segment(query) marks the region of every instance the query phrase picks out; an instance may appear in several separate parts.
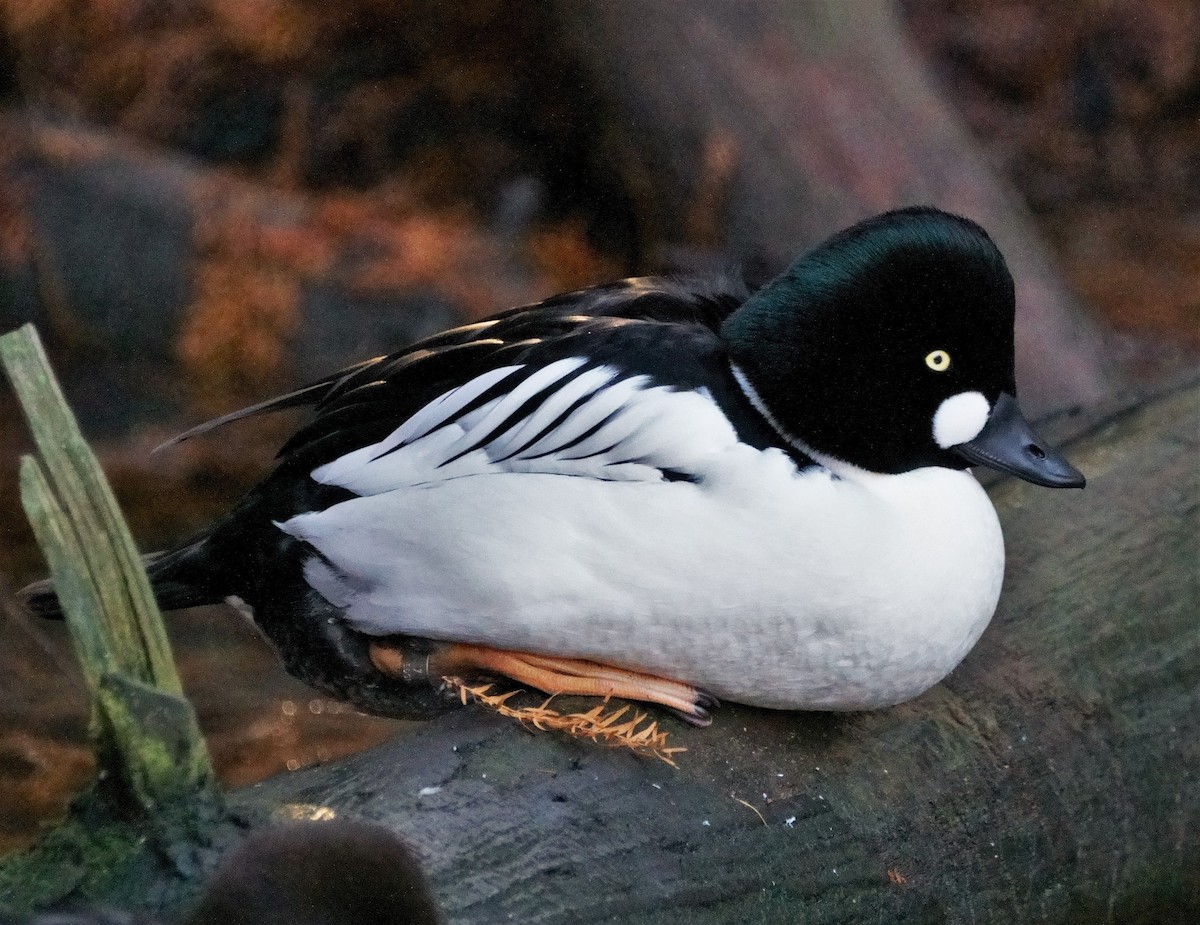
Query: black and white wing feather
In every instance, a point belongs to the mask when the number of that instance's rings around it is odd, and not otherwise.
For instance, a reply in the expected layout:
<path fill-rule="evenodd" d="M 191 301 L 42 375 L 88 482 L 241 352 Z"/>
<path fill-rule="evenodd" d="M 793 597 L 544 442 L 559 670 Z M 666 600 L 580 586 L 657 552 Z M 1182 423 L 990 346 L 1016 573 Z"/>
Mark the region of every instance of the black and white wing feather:
<path fill-rule="evenodd" d="M 578 356 L 554 361 L 521 378 L 525 365 L 501 366 L 444 393 L 417 412 L 383 440 L 351 452 L 313 471 L 313 479 L 364 495 L 476 475 L 507 473 L 536 473 L 620 481 L 696 480 L 689 463 L 737 441 L 733 428 L 704 391 L 681 391 L 654 383 L 648 374 L 628 375 L 609 365 L 591 365 L 586 357 Z M 519 378 L 510 389 L 478 405 L 478 397 Z"/>
<path fill-rule="evenodd" d="M 471 475 L 530 472 L 619 480 L 695 480 L 689 464 L 720 442 L 736 439 L 757 447 L 783 444 L 746 400 L 731 376 L 718 331 L 721 322 L 745 297 L 737 287 L 686 286 L 673 280 L 635 279 L 561 296 L 431 337 L 395 354 L 367 361 L 312 385 L 194 429 L 179 440 L 246 416 L 306 404 L 315 405 L 315 417 L 282 448 L 279 474 L 311 473 L 316 482 L 362 495 Z"/>

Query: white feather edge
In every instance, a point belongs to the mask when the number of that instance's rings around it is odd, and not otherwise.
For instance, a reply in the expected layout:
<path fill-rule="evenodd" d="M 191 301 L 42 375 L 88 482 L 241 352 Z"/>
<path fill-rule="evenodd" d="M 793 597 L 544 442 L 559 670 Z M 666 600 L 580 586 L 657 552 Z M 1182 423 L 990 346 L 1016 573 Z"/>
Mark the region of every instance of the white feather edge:
<path fill-rule="evenodd" d="M 464 477 L 517 472 L 589 477 L 606 480 L 662 481 L 662 469 L 688 470 L 695 460 L 737 441 L 732 427 L 704 390 L 679 392 L 663 386 L 649 386 L 650 378 L 640 375 L 619 378 L 616 370 L 605 366 L 586 371 L 549 394 L 528 416 L 464 455 L 536 394 L 569 376 L 587 361 L 571 357 L 548 365 L 504 394 L 451 421 L 470 402 L 522 367 L 506 367 L 488 372 L 435 398 L 381 441 L 349 453 L 312 471 L 312 478 L 321 483 L 341 486 L 361 495 L 372 495 Z M 518 452 L 513 452 L 585 397 L 589 396 L 552 430 Z M 559 453 L 552 450 L 570 443 L 602 423 L 594 433 Z"/>

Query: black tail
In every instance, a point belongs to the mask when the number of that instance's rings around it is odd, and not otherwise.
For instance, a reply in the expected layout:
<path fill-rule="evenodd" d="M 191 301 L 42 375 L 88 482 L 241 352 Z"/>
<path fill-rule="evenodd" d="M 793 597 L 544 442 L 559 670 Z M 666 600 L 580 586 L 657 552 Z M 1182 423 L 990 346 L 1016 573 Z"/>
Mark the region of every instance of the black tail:
<path fill-rule="evenodd" d="M 216 603 L 224 599 L 225 595 L 215 592 L 201 577 L 205 571 L 197 566 L 203 557 L 203 550 L 204 538 L 167 553 L 153 553 L 142 557 L 158 605 L 163 611 Z M 62 619 L 63 612 L 52 581 L 47 579 L 27 585 L 17 595 L 33 614 L 48 619 Z"/>

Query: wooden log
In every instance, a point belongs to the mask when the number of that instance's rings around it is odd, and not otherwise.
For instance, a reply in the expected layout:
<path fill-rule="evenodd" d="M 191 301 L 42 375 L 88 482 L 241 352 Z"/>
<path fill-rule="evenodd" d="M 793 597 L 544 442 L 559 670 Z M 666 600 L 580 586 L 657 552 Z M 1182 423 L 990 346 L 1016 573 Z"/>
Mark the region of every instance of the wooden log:
<path fill-rule="evenodd" d="M 726 246 L 736 257 L 761 259 L 772 273 L 835 230 L 882 210 L 913 204 L 934 204 L 979 221 L 995 238 L 1013 270 L 1018 292 L 1017 361 L 1024 402 L 1036 413 L 1095 400 L 1109 390 L 1112 375 L 1101 336 L 1063 282 L 1018 197 L 993 170 L 908 43 L 894 0 L 701 0 L 697 2 L 641 4 L 634 15 L 625 4 L 610 0 L 567 1 L 555 7 L 578 56 L 598 79 L 608 98 L 629 117 L 652 162 L 667 169 L 692 197 L 723 202 L 726 213 L 709 223 L 729 230 Z M 664 204 L 664 213 L 676 217 L 686 211 L 678 201 Z M 728 188 L 715 195 L 709 187 L 726 179 Z"/>
<path fill-rule="evenodd" d="M 242 812 L 354 816 L 382 822 L 408 839 L 424 858 L 450 922 L 836 922 L 1193 921 L 1200 907 L 1200 724 L 1200 635 L 1196 631 L 1200 584 L 1196 545 L 1200 530 L 1200 382 L 1148 405 L 1092 422 L 1070 453 L 1090 480 L 1085 492 L 1052 492 L 1004 479 L 990 489 L 1005 527 L 1010 560 L 1000 611 L 978 646 L 948 679 L 912 703 L 879 712 L 848 714 L 785 713 L 725 705 L 706 731 L 671 724 L 680 768 L 518 727 L 472 707 L 431 723 L 419 732 L 346 761 L 276 778 L 234 796 Z"/>

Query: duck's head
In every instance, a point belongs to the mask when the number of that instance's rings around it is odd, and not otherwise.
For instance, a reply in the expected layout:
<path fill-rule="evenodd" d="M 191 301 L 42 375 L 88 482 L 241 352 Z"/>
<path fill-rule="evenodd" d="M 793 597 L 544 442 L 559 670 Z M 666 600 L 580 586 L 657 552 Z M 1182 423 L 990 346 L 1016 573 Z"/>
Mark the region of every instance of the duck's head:
<path fill-rule="evenodd" d="M 1068 461 L 1034 434 L 1017 405 L 1014 369 L 1014 286 L 1001 254 L 984 230 L 971 221 L 933 208 L 912 208 L 882 214 L 839 233 L 796 262 L 731 315 L 722 329 L 736 373 L 752 398 L 783 434 L 817 457 L 876 473 L 896 474 L 932 465 L 960 469 L 979 463 L 1047 487 L 1082 487 L 1085 479 Z"/>

